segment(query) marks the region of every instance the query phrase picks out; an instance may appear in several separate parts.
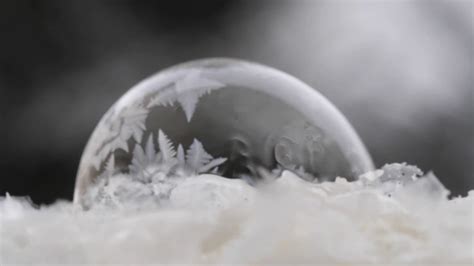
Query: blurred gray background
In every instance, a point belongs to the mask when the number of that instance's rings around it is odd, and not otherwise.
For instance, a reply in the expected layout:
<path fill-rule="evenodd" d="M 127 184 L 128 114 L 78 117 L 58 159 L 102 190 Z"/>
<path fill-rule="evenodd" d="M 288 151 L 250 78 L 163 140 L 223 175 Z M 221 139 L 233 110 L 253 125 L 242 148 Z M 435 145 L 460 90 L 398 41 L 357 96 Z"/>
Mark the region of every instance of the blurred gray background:
<path fill-rule="evenodd" d="M 2 144 L 0 190 L 2 195 L 7 191 L 14 195 L 28 195 L 37 203 L 48 203 L 60 198 L 71 199 L 76 171 L 82 150 L 99 118 L 122 94 L 139 81 L 167 66 L 193 59 L 219 56 L 240 58 L 260 62 L 290 73 L 322 92 L 346 115 L 366 144 L 377 166 L 392 162 L 406 162 L 417 165 L 425 171 L 432 170 L 456 196 L 474 188 L 473 47 L 473 1 L 329 1 L 307 0 L 233 1 L 1 1 L 0 6 L 0 95 Z"/>

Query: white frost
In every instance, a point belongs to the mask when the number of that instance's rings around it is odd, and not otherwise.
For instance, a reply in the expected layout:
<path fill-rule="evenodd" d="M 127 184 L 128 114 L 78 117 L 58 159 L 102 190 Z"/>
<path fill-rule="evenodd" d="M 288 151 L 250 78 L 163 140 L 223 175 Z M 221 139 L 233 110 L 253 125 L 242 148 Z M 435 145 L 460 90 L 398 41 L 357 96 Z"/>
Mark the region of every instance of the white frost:
<path fill-rule="evenodd" d="M 187 121 L 190 122 L 193 116 L 199 100 L 203 96 L 210 93 L 214 90 L 225 87 L 225 84 L 202 76 L 200 71 L 196 69 L 190 70 L 187 74 L 177 81 L 176 81 L 174 85 L 160 92 L 157 96 L 152 99 L 148 105 L 148 108 L 159 105 L 164 106 L 172 105 L 176 102 L 178 102 L 185 114 Z"/>
<path fill-rule="evenodd" d="M 335 182 L 311 183 L 301 179 L 291 172 L 285 171 L 275 181 L 262 183 L 254 187 L 241 180 L 232 180 L 209 174 L 176 178 L 171 182 L 159 182 L 141 183 L 123 174 L 115 174 L 103 188 L 102 202 L 96 202 L 92 209 L 85 211 L 66 201 L 35 209 L 25 200 L 8 196 L 0 200 L 0 264 L 17 263 L 68 264 L 139 264 L 143 263 L 164 264 L 174 263 L 189 264 L 244 264 L 261 265 L 265 264 L 352 265 L 382 264 L 399 265 L 472 265 L 474 257 L 473 248 L 473 224 L 474 190 L 466 197 L 448 200 L 446 190 L 433 174 L 421 177 L 417 168 L 401 164 L 393 164 L 364 175 L 355 183 L 339 177 Z M 162 198 L 153 197 L 160 188 L 166 192 Z M 178 151 L 180 160 L 184 160 L 182 153 Z"/>

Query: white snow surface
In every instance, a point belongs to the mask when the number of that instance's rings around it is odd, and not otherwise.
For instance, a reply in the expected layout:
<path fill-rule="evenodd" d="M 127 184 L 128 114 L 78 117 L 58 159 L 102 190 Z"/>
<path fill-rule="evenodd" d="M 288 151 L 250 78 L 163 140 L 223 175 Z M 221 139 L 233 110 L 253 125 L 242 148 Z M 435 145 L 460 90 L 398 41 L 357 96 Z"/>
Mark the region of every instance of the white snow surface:
<path fill-rule="evenodd" d="M 171 183 L 163 182 L 139 183 L 123 174 L 112 177 L 106 187 L 101 187 L 101 197 L 92 197 L 92 208 L 86 210 L 69 202 L 58 202 L 49 206 L 32 206 L 27 199 L 7 196 L 0 198 L 0 265 L 13 264 L 118 264 L 125 265 L 148 264 L 231 264 L 264 265 L 274 264 L 291 265 L 299 264 L 318 265 L 473 265 L 474 259 L 473 237 L 474 190 L 465 197 L 447 198 L 447 191 L 432 173 L 421 177 L 418 168 L 402 164 L 392 164 L 361 176 L 357 181 L 349 182 L 342 177 L 333 182 L 313 183 L 303 180 L 291 172 L 285 171 L 277 178 L 252 186 L 241 180 L 223 178 L 217 175 L 205 174 L 176 179 Z"/>

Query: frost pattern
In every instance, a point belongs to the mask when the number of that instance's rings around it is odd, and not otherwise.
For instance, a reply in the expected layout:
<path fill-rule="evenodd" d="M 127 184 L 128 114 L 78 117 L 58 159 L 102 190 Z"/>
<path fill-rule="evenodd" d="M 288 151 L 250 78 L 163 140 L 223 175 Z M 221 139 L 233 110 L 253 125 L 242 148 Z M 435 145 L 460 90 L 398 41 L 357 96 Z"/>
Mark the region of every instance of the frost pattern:
<path fill-rule="evenodd" d="M 196 140 L 195 139 L 189 148 L 186 155 L 186 162 L 191 168 L 195 169 L 199 169 L 211 161 L 212 157 L 212 156 L 207 153 L 204 149 L 202 144 L 198 141 Z"/>
<path fill-rule="evenodd" d="M 170 192 L 175 186 L 176 182 L 183 178 L 190 177 L 209 172 L 211 170 L 216 172 L 218 167 L 228 159 L 224 158 L 213 158 L 210 154 L 206 152 L 202 144 L 199 140 L 195 139 L 185 154 L 183 146 L 179 143 L 177 151 L 176 151 L 171 140 L 162 130 L 158 130 L 156 142 L 160 151 L 156 151 L 153 137 L 153 133 L 149 135 L 143 148 L 140 144 L 135 145 L 133 152 L 133 157 L 129 169 L 129 173 L 116 173 L 114 156 L 112 154 L 106 164 L 104 172 L 100 175 L 93 188 L 90 188 L 85 200 L 85 206 L 90 206 L 97 203 L 101 203 L 110 206 L 116 206 L 128 201 L 133 202 L 139 200 L 146 201 L 146 196 L 153 202 L 168 198 Z"/>
<path fill-rule="evenodd" d="M 163 159 L 164 163 L 166 163 L 171 164 L 175 158 L 174 157 L 176 156 L 176 152 L 169 138 L 160 130 L 159 129 L 158 136 L 158 140 L 160 149 Z"/>
<path fill-rule="evenodd" d="M 185 114 L 187 121 L 190 123 L 200 97 L 216 89 L 223 88 L 225 84 L 208 78 L 202 77 L 200 71 L 196 70 L 192 70 L 181 79 L 176 82 L 174 88 L 170 87 L 166 90 L 161 91 L 157 96 L 152 99 L 148 105 L 148 108 L 159 105 L 165 106 L 172 105 L 177 101 L 179 103 Z"/>
<path fill-rule="evenodd" d="M 137 179 L 144 182 L 148 181 L 156 173 L 162 169 L 159 168 L 162 157 L 161 153 L 156 153 L 153 142 L 152 135 L 150 135 L 146 143 L 145 150 L 140 145 L 136 145 L 133 152 L 133 157 L 131 165 L 129 166 L 130 172 Z"/>
<path fill-rule="evenodd" d="M 112 152 L 118 149 L 121 149 L 127 152 L 129 151 L 128 146 L 128 141 L 131 137 L 137 142 L 141 141 L 144 132 L 146 128 L 145 121 L 148 114 L 148 110 L 140 104 L 136 104 L 125 107 L 117 113 L 114 106 L 105 117 L 103 122 L 104 126 L 97 129 L 91 139 L 97 140 L 91 145 L 98 147 L 94 153 L 94 157 L 90 160 L 94 165 L 96 169 L 100 170 L 100 163 Z"/>
<path fill-rule="evenodd" d="M 187 121 L 190 122 L 198 103 L 200 97 L 214 90 L 226 86 L 222 83 L 208 78 L 202 77 L 199 70 L 192 70 L 185 76 L 169 86 L 162 88 L 155 97 L 150 100 L 146 107 L 140 102 L 124 107 L 118 110 L 114 105 L 105 116 L 102 121 L 103 126 L 97 128 L 91 138 L 95 141 L 90 145 L 96 149 L 89 160 L 97 170 L 101 170 L 101 163 L 116 150 L 119 149 L 129 152 L 129 146 L 128 142 L 131 138 L 137 143 L 141 143 L 143 135 L 146 129 L 145 121 L 151 108 L 159 105 L 166 106 L 173 105 L 176 101 L 180 104 L 185 114 Z M 176 152 L 173 147 L 168 145 L 172 143 L 162 133 L 158 132 L 159 136 L 160 147 L 163 148 L 161 155 L 165 161 L 176 159 Z M 137 149 L 136 154 L 141 153 Z M 212 164 L 216 164 L 215 160 Z"/>

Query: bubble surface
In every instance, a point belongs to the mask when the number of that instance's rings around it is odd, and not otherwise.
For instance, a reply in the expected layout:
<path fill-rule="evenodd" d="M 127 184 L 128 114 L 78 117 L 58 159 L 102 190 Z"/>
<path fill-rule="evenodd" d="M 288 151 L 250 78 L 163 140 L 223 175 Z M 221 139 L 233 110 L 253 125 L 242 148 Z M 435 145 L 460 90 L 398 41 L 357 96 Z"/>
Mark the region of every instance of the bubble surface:
<path fill-rule="evenodd" d="M 340 176 L 354 179 L 360 174 L 373 169 L 372 161 L 359 137 L 341 113 L 317 91 L 295 78 L 281 71 L 255 63 L 231 59 L 204 59 L 181 64 L 164 70 L 137 84 L 118 100 L 105 114 L 94 131 L 83 153 L 77 175 L 74 201 L 80 203 L 88 188 L 99 182 L 108 182 L 111 177 L 123 173 L 144 183 L 165 180 L 171 176 L 188 176 L 206 173 L 213 173 L 232 178 L 251 177 L 254 181 L 259 179 L 263 169 L 270 171 L 278 169 L 305 173 L 315 178 L 327 180 Z"/>

